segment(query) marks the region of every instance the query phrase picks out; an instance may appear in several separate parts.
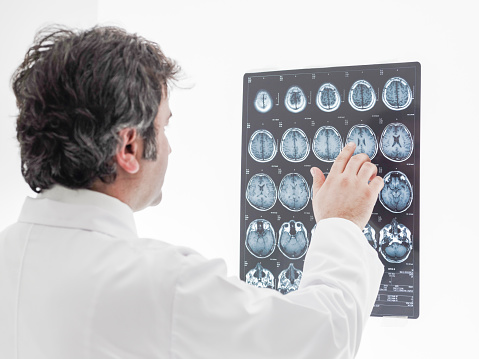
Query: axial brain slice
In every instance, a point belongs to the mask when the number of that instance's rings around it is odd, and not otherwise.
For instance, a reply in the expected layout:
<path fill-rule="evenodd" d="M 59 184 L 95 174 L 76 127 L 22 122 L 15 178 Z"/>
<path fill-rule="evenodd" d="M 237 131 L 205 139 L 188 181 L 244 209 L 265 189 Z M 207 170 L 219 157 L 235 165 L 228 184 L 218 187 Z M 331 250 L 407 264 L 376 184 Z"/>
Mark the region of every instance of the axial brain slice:
<path fill-rule="evenodd" d="M 383 179 L 384 183 L 384 187 L 379 194 L 379 199 L 381 203 L 385 208 L 394 213 L 401 213 L 408 209 L 412 202 L 413 196 L 412 187 L 406 175 L 399 171 L 391 171 L 385 175 Z"/>
<path fill-rule="evenodd" d="M 302 275 L 302 271 L 294 267 L 293 263 L 290 263 L 287 269 L 283 270 L 278 277 L 278 291 L 283 294 L 286 294 L 290 292 L 294 291 L 298 289 L 301 281 Z"/>
<path fill-rule="evenodd" d="M 348 133 L 346 140 L 346 143 L 352 142 L 356 142 L 356 148 L 353 155 L 360 153 L 366 153 L 371 160 L 376 156 L 378 147 L 376 136 L 373 131 L 369 126 L 363 124 L 359 124 L 352 127 Z"/>
<path fill-rule="evenodd" d="M 259 210 L 264 211 L 271 209 L 274 205 L 276 201 L 277 197 L 277 192 L 276 187 L 273 181 L 269 176 L 265 174 L 260 173 L 253 176 L 250 180 L 247 187 L 246 193 L 246 197 L 251 206 Z"/>
<path fill-rule="evenodd" d="M 292 259 L 296 259 L 300 258 L 306 254 L 309 245 L 307 235 L 307 231 L 305 227 L 302 222 L 297 222 L 293 220 L 287 222 L 282 225 L 279 233 L 278 246 L 280 250 L 287 258 Z"/>
<path fill-rule="evenodd" d="M 412 241 L 411 232 L 407 227 L 402 224 L 398 223 L 395 217 L 392 222 L 381 229 L 380 233 L 379 250 L 382 255 L 388 262 L 395 263 L 400 263 L 405 261 L 408 257 L 412 249 Z"/>
<path fill-rule="evenodd" d="M 380 148 L 385 157 L 394 162 L 401 162 L 407 160 L 411 156 L 413 149 L 413 139 L 411 133 L 405 125 L 401 123 L 392 123 L 386 126 L 381 136 L 380 143 Z"/>
<path fill-rule="evenodd" d="M 319 88 L 316 100 L 317 105 L 322 111 L 329 112 L 335 111 L 340 105 L 341 100 L 340 95 L 337 89 L 333 84 L 329 83 L 325 83 Z"/>
<path fill-rule="evenodd" d="M 364 80 L 357 80 L 352 86 L 349 93 L 349 102 L 352 107 L 356 110 L 361 111 L 366 111 L 370 109 L 375 105 L 376 101 L 376 95 L 370 83 Z"/>
<path fill-rule="evenodd" d="M 275 140 L 273 136 L 269 131 L 265 130 L 256 130 L 251 137 L 249 142 L 248 151 L 251 157 L 255 160 L 259 162 L 267 162 L 273 159 L 277 152 L 277 148 Z"/>
<path fill-rule="evenodd" d="M 269 93 L 265 90 L 259 90 L 255 98 L 254 105 L 257 111 L 263 113 L 270 111 L 273 106 L 273 101 Z"/>
<path fill-rule="evenodd" d="M 339 133 L 334 127 L 328 126 L 324 126 L 319 128 L 315 135 L 313 139 L 313 152 L 317 158 L 323 161 L 328 162 L 333 162 L 339 154 L 342 148 L 342 141 L 341 137 Z"/>
<path fill-rule="evenodd" d="M 304 177 L 297 173 L 290 173 L 285 176 L 282 180 L 279 187 L 279 193 L 278 197 L 283 206 L 292 211 L 299 211 L 305 208 L 309 200 L 310 196 L 310 192 L 309 187 Z"/>
<path fill-rule="evenodd" d="M 255 267 L 246 274 L 246 283 L 262 288 L 274 288 L 274 277 L 272 272 L 262 266 L 260 262 Z"/>
<path fill-rule="evenodd" d="M 297 128 L 290 128 L 283 134 L 280 145 L 280 150 L 285 159 L 291 162 L 299 162 L 303 160 L 308 156 L 310 149 L 308 140 L 306 134 L 301 129 Z"/>
<path fill-rule="evenodd" d="M 412 92 L 410 87 L 408 83 L 403 79 L 399 77 L 395 77 L 388 80 L 385 85 L 383 89 L 382 97 L 383 101 L 387 107 L 393 110 L 399 111 L 404 109 L 408 107 L 412 101 Z"/>
<path fill-rule="evenodd" d="M 270 222 L 266 220 L 259 219 L 252 221 L 247 230 L 246 239 L 246 246 L 250 253 L 255 256 L 259 258 L 263 258 L 267 257 L 273 253 L 276 245 L 276 240 L 274 230 Z"/>
<path fill-rule="evenodd" d="M 291 112 L 296 113 L 301 112 L 306 106 L 306 98 L 301 88 L 297 86 L 293 86 L 288 89 L 288 90 L 285 96 L 285 105 L 287 109 Z"/>

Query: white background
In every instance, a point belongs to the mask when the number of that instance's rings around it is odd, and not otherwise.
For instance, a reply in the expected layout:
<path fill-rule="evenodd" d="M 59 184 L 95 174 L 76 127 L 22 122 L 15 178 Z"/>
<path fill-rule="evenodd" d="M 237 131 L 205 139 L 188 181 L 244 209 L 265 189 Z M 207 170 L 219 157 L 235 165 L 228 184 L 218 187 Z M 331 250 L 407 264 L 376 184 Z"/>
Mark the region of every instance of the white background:
<path fill-rule="evenodd" d="M 397 62 L 419 61 L 422 66 L 421 139 L 421 286 L 421 314 L 418 320 L 370 318 L 357 358 L 429 358 L 450 356 L 469 358 L 477 356 L 478 320 L 477 259 L 479 255 L 478 213 L 478 144 L 479 62 L 477 13 L 472 1 L 302 1 L 222 1 L 84 0 L 80 2 L 24 0 L 1 5 L 0 22 L 2 45 L 0 60 L 0 149 L 1 156 L 0 228 L 16 220 L 24 197 L 33 194 L 20 175 L 18 147 L 15 141 L 15 100 L 9 85 L 9 78 L 31 44 L 35 30 L 46 24 L 60 23 L 75 27 L 88 27 L 98 24 L 118 25 L 159 43 L 166 54 L 179 62 L 185 72 L 180 86 L 191 89 L 173 89 L 170 101 L 173 116 L 167 133 L 173 150 L 160 205 L 136 214 L 139 234 L 193 247 L 208 257 L 223 257 L 227 262 L 231 276 L 239 273 L 242 83 L 244 72 Z"/>

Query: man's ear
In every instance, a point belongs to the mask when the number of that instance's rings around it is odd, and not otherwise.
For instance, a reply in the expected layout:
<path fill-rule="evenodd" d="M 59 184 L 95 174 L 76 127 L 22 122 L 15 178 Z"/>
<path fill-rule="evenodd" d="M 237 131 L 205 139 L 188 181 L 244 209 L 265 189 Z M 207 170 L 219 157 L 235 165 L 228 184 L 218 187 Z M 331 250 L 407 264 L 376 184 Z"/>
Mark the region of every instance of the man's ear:
<path fill-rule="evenodd" d="M 121 142 L 117 150 L 116 157 L 116 161 L 118 166 L 120 167 L 126 172 L 130 174 L 134 174 L 139 171 L 140 165 L 138 159 L 142 156 L 139 152 L 140 148 L 138 135 L 136 129 L 128 128 L 123 128 L 119 133 L 119 135 Z"/>

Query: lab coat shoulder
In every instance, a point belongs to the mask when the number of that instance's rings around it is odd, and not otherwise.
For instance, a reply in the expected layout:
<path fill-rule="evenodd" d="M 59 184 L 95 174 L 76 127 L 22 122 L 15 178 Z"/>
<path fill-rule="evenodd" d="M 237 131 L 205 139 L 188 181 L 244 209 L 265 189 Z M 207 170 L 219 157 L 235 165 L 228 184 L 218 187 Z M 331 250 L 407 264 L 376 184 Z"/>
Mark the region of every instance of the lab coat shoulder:
<path fill-rule="evenodd" d="M 166 357 L 171 340 L 171 329 L 173 299 L 177 280 L 185 257 L 198 254 L 191 249 L 175 246 L 159 240 L 144 238 L 127 238 L 120 240 L 104 239 L 109 242 L 99 254 L 103 258 L 91 260 L 97 264 L 94 271 L 97 290 L 92 300 L 93 305 L 87 325 L 95 335 L 91 353 L 92 357 L 101 357 L 102 353 L 94 350 L 110 350 L 117 353 L 135 353 L 135 357 L 149 358 L 154 357 Z"/>

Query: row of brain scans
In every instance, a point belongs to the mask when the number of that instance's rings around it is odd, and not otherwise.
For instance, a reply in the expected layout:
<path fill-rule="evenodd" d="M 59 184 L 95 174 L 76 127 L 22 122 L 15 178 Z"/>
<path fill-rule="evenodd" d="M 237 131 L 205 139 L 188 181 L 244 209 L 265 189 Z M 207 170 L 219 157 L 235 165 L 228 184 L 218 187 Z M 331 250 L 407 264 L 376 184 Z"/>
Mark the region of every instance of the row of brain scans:
<path fill-rule="evenodd" d="M 274 182 L 271 177 L 264 173 L 257 173 L 251 177 L 248 183 L 246 191 L 246 198 L 249 204 L 254 208 L 260 211 L 267 211 L 273 208 L 278 199 L 283 206 L 287 209 L 294 212 L 298 212 L 304 209 L 312 196 L 310 188 L 304 177 L 298 173 L 290 173 L 285 175 L 281 181 L 278 190 Z M 383 178 L 384 186 L 379 195 L 379 201 L 387 210 L 393 213 L 401 213 L 407 210 L 411 206 L 413 198 L 413 188 L 407 176 L 402 171 L 390 171 Z"/>
<path fill-rule="evenodd" d="M 270 256 L 274 251 L 277 246 L 281 252 L 287 259 L 299 259 L 305 255 L 309 246 L 308 236 L 307 231 L 302 222 L 291 220 L 282 224 L 278 234 L 278 242 L 276 242 L 276 235 L 272 225 L 269 221 L 262 219 L 257 219 L 251 222 L 247 230 L 245 243 L 246 247 L 251 254 L 258 258 L 265 258 Z"/>
<path fill-rule="evenodd" d="M 272 255 L 277 247 L 284 256 L 291 260 L 301 259 L 307 252 L 309 245 L 308 235 L 307 230 L 302 222 L 293 220 L 288 221 L 282 224 L 277 237 L 274 229 L 271 223 L 264 219 L 256 219 L 250 223 L 247 230 L 245 244 L 248 251 L 256 258 L 266 258 Z M 411 231 L 404 225 L 399 223 L 395 217 L 390 224 L 386 224 L 379 232 L 379 241 L 377 238 L 376 230 L 369 224 L 362 230 L 369 243 L 374 249 L 378 250 L 385 260 L 391 263 L 402 263 L 407 259 L 412 249 L 413 245 Z M 316 227 L 316 224 L 311 231 L 311 237 L 312 237 Z"/>
<path fill-rule="evenodd" d="M 385 126 L 380 138 L 379 149 L 386 158 L 394 162 L 402 162 L 408 159 L 413 151 L 413 137 L 407 127 L 403 123 L 395 122 Z M 341 136 L 337 129 L 332 126 L 322 126 L 316 132 L 312 141 L 312 151 L 319 160 L 326 162 L 333 162 L 342 150 L 343 144 Z M 283 134 L 279 145 L 279 149 L 283 157 L 290 162 L 300 162 L 306 159 L 310 152 L 310 145 L 306 133 L 299 128 L 289 128 Z M 254 132 L 249 140 L 248 149 L 249 154 L 256 162 L 270 162 L 276 155 L 278 150 L 276 140 L 268 130 L 262 129 Z M 354 154 L 365 153 L 372 159 L 376 156 L 378 149 L 378 142 L 375 134 L 369 126 L 364 124 L 359 124 L 352 127 L 348 133 L 344 143 L 355 142 L 357 146 Z"/>
<path fill-rule="evenodd" d="M 399 111 L 405 109 L 411 104 L 413 97 L 411 88 L 407 82 L 401 77 L 394 77 L 389 79 L 383 87 L 382 98 L 383 103 L 391 110 Z M 367 111 L 373 108 L 377 101 L 376 93 L 370 83 L 365 80 L 358 80 L 350 88 L 348 97 L 348 101 L 352 108 L 358 111 Z M 333 84 L 328 82 L 320 86 L 316 96 L 316 104 L 319 109 L 325 112 L 332 112 L 338 109 L 341 103 L 341 97 L 339 91 Z M 300 87 L 295 85 L 290 87 L 285 94 L 284 103 L 286 109 L 293 113 L 298 113 L 304 110 L 307 104 L 307 97 L 304 92 Z M 268 113 L 273 107 L 273 99 L 267 90 L 263 89 L 258 91 L 254 100 L 254 105 L 256 110 L 261 113 Z"/>
<path fill-rule="evenodd" d="M 297 290 L 299 286 L 302 276 L 302 271 L 294 267 L 293 263 L 290 263 L 287 269 L 281 271 L 278 277 L 277 289 L 280 293 L 285 294 Z M 275 289 L 275 279 L 272 272 L 262 266 L 260 262 L 258 262 L 255 267 L 246 274 L 246 283 L 262 288 L 268 288 Z"/>

